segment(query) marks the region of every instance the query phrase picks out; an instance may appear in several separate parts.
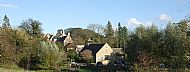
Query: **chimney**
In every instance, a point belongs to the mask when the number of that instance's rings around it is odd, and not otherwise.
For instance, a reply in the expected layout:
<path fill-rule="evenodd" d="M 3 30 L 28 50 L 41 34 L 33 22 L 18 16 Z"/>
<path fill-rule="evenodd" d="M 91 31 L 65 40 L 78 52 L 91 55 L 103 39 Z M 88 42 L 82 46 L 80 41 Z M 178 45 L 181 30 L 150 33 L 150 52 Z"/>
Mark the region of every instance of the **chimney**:
<path fill-rule="evenodd" d="M 92 39 L 89 38 L 87 41 L 87 45 L 92 44 Z"/>
<path fill-rule="evenodd" d="M 67 36 L 70 36 L 70 32 L 68 32 Z"/>

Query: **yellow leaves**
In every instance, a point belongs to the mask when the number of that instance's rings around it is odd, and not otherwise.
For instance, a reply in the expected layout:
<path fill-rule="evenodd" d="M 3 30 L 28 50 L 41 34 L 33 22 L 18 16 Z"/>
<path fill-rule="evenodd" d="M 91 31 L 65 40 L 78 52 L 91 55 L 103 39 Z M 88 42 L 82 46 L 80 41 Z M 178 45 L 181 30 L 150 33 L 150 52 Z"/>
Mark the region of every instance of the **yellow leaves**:
<path fill-rule="evenodd" d="M 28 40 L 30 37 L 26 32 L 20 29 L 17 29 L 16 32 L 16 36 L 19 38 L 26 40 Z"/>
<path fill-rule="evenodd" d="M 81 55 L 83 59 L 87 60 L 92 59 L 92 51 L 90 50 L 85 50 L 81 52 L 80 55 Z"/>

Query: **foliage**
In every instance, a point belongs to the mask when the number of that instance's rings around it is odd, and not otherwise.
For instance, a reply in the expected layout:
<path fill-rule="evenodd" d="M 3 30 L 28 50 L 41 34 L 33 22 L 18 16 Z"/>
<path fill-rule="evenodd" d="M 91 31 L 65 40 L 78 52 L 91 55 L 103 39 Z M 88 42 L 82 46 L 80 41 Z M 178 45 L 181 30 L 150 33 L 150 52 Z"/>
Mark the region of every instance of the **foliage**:
<path fill-rule="evenodd" d="M 81 56 L 83 60 L 87 61 L 88 63 L 92 62 L 93 59 L 92 52 L 91 50 L 85 50 L 81 52 L 80 51 L 80 56 Z"/>
<path fill-rule="evenodd" d="M 9 19 L 6 14 L 3 19 L 2 26 L 2 28 L 10 28 L 11 26 L 9 20 Z"/>
<path fill-rule="evenodd" d="M 109 20 L 105 28 L 104 33 L 105 33 L 105 37 L 109 39 L 111 37 L 114 35 L 114 31 L 112 27 L 112 25 L 110 21 Z"/>
<path fill-rule="evenodd" d="M 139 64 L 134 64 L 134 70 L 133 68 L 134 72 L 139 72 L 138 65 Z"/>
<path fill-rule="evenodd" d="M 93 43 L 103 43 L 103 39 L 104 40 L 102 35 L 100 35 L 97 33 L 96 33 L 93 31 L 87 29 L 77 28 L 69 28 L 65 30 L 67 31 L 65 32 L 70 32 L 71 34 L 71 36 L 73 40 L 75 43 L 76 44 L 80 44 L 78 45 L 82 44 L 83 45 L 87 43 L 85 42 L 89 39 L 92 39 L 93 41 Z"/>
<path fill-rule="evenodd" d="M 63 65 L 66 60 L 65 58 L 66 58 L 65 52 L 64 51 L 59 49 L 55 43 L 50 43 L 42 41 L 41 43 L 42 47 L 40 51 L 40 55 L 41 59 L 40 57 L 42 64 L 43 68 L 48 69 L 55 69 L 59 71 L 60 71 L 61 67 L 60 69 L 61 65 Z"/>
<path fill-rule="evenodd" d="M 139 65 L 139 66 L 144 67 L 145 67 L 145 68 L 149 66 L 152 60 L 151 59 L 149 55 L 143 52 L 142 53 L 140 52 L 137 57 L 137 61 Z"/>
<path fill-rule="evenodd" d="M 183 28 L 182 30 L 180 26 L 179 28 L 179 25 L 176 25 L 170 24 L 166 27 L 163 43 L 162 47 L 163 46 L 161 50 L 162 53 L 160 53 L 162 59 L 161 62 L 165 64 L 168 67 L 173 69 L 178 68 L 185 68 L 187 64 L 188 61 L 187 56 L 187 55 L 189 52 L 188 47 L 189 49 L 189 37 L 187 37 L 186 32 L 183 32 Z"/>
<path fill-rule="evenodd" d="M 77 54 L 76 50 L 72 49 L 71 49 L 69 50 L 68 51 L 68 57 L 70 57 L 70 59 L 75 59 L 73 60 L 78 61 L 80 59 L 78 54 Z"/>
<path fill-rule="evenodd" d="M 21 28 L 12 29 L 14 28 L 9 27 L 1 28 L 0 31 L 1 39 L 0 37 L 1 51 L 1 56 L 0 65 L 16 65 L 22 68 L 27 69 L 53 69 L 59 71 L 60 71 L 61 67 L 66 62 L 65 59 L 67 59 L 64 50 L 61 48 L 57 48 L 59 47 L 54 43 L 48 43 L 41 40 L 43 40 L 42 36 L 41 27 L 40 28 L 41 23 L 32 19 L 27 20 L 29 21 L 24 21 L 23 25 L 19 26 Z M 63 46 L 58 46 L 60 47 L 62 47 Z"/>
<path fill-rule="evenodd" d="M 116 43 L 115 43 L 117 39 L 114 37 L 114 28 L 113 30 L 112 25 L 110 21 L 108 21 L 108 22 L 104 29 L 105 40 L 104 43 L 108 43 L 111 47 L 115 47 L 116 45 Z"/>
<path fill-rule="evenodd" d="M 107 24 L 104 29 L 104 36 L 101 32 L 102 26 L 99 27 L 95 25 L 90 24 L 88 29 L 76 28 L 69 28 L 65 31 L 71 32 L 71 35 L 76 44 L 84 44 L 88 39 L 92 39 L 94 43 L 107 43 L 113 47 L 123 47 L 124 53 L 127 54 L 127 61 L 134 69 L 132 70 L 136 71 L 145 70 L 154 67 L 158 69 L 160 64 L 164 64 L 164 68 L 174 70 L 189 68 L 189 57 L 188 59 L 190 48 L 190 36 L 189 19 L 186 19 L 176 23 L 169 23 L 164 30 L 159 29 L 154 25 L 146 27 L 141 25 L 132 31 L 128 31 L 127 27 L 124 26 L 122 27 L 119 22 L 118 27 L 117 35 L 113 35 L 115 34 L 110 21 L 109 20 Z M 63 65 L 68 62 L 66 61 L 67 57 L 67 53 L 70 58 L 75 60 L 79 59 L 79 55 L 77 54 L 75 50 L 70 50 L 66 53 L 62 44 L 56 43 L 47 42 L 44 40 L 41 26 L 41 22 L 32 19 L 24 20 L 18 28 L 11 28 L 10 21 L 9 23 L 9 18 L 5 15 L 2 23 L 2 27 L 0 27 L 0 37 L 1 53 L 0 66 L 4 66 L 15 65 L 25 69 L 45 69 L 52 70 L 61 71 L 61 66 L 65 66 Z M 83 60 L 87 61 L 89 63 L 93 61 L 92 51 L 88 50 L 83 50 L 80 54 Z M 91 28 L 94 26 L 96 28 Z"/>
<path fill-rule="evenodd" d="M 103 27 L 104 28 L 102 25 L 98 24 L 89 24 L 87 27 L 88 30 L 91 30 L 98 33 L 98 34 L 102 35 L 103 31 Z"/>
<path fill-rule="evenodd" d="M 16 49 L 15 42 L 15 37 L 14 39 L 15 35 L 15 30 L 9 28 L 8 28 L 1 29 L 1 33 L 0 31 L 1 34 L 0 43 L 2 47 L 1 48 L 1 57 L 0 64 L 16 64 L 18 61 L 18 54 L 17 56 L 18 52 L 17 54 L 18 50 Z"/>
<path fill-rule="evenodd" d="M 120 47 L 124 48 L 126 45 L 128 38 L 127 40 L 128 36 L 128 29 L 124 26 L 123 28 L 120 24 L 119 22 L 118 27 L 118 35 L 117 35 L 119 46 Z"/>
<path fill-rule="evenodd" d="M 29 34 L 33 36 L 40 37 L 38 36 L 42 35 L 42 31 L 41 24 L 43 24 L 39 22 L 39 21 L 31 19 L 27 19 L 29 20 L 23 20 L 23 21 L 19 27 L 20 28 L 27 32 Z"/>
<path fill-rule="evenodd" d="M 145 68 L 148 66 L 148 68 L 150 64 L 155 66 L 159 66 L 159 64 L 163 64 L 168 68 L 174 69 L 183 68 L 187 67 L 188 62 L 187 55 L 189 51 L 189 41 L 188 32 L 187 32 L 189 28 L 186 26 L 188 26 L 186 21 L 186 23 L 182 21 L 183 22 L 178 23 L 170 24 L 167 25 L 166 29 L 162 31 L 162 30 L 160 31 L 153 25 L 149 27 L 140 26 L 135 29 L 135 33 L 134 31 L 129 37 L 127 52 L 128 56 L 128 61 L 132 63 L 137 63 L 140 67 Z M 141 55 L 138 55 L 139 54 Z"/>

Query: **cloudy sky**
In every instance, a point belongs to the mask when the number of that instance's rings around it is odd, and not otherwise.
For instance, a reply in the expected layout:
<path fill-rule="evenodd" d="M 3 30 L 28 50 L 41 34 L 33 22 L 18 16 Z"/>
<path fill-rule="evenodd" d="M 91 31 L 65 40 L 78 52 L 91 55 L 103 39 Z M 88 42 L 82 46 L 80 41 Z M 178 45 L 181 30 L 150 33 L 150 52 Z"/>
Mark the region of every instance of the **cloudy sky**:
<path fill-rule="evenodd" d="M 43 23 L 42 27 L 43 27 L 45 33 L 55 33 L 57 29 L 61 28 L 80 27 L 85 28 L 89 24 L 101 24 L 105 26 L 108 20 L 112 22 L 114 28 L 116 28 L 119 21 L 120 22 L 122 26 L 126 26 L 130 29 L 132 29 L 140 24 L 142 24 L 146 26 L 153 24 L 157 25 L 160 28 L 164 28 L 169 21 L 177 22 L 178 21 L 185 18 L 186 16 L 190 15 L 190 0 L 48 0 L 0 0 L 0 18 L 2 21 L 2 17 L 6 14 L 10 19 L 11 23 L 11 25 L 15 27 L 19 25 L 21 21 L 30 18 L 32 18 L 38 20 Z"/>

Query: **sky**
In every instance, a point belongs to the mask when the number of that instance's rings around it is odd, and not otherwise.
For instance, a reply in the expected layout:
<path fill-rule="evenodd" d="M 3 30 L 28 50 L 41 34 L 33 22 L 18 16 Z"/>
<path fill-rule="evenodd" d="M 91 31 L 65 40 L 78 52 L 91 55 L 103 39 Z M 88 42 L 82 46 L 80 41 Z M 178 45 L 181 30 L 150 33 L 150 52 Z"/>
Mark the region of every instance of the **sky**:
<path fill-rule="evenodd" d="M 156 25 L 160 28 L 164 28 L 167 24 L 169 22 L 177 22 L 183 19 L 189 15 L 190 15 L 190 0 L 0 0 L 0 19 L 2 20 L 5 14 L 9 17 L 11 25 L 14 27 L 19 26 L 22 21 L 27 19 L 30 18 L 40 21 L 42 24 L 43 32 L 46 33 L 55 33 L 57 29 L 63 28 L 62 29 L 79 27 L 81 28 L 85 28 L 90 24 L 100 24 L 104 26 L 107 24 L 107 21 L 111 21 L 113 28 L 117 28 L 117 24 L 120 22 L 122 26 L 126 26 L 127 28 L 133 30 L 137 25 L 138 27 L 141 23 L 145 26 L 149 26 L 152 24 Z"/>

